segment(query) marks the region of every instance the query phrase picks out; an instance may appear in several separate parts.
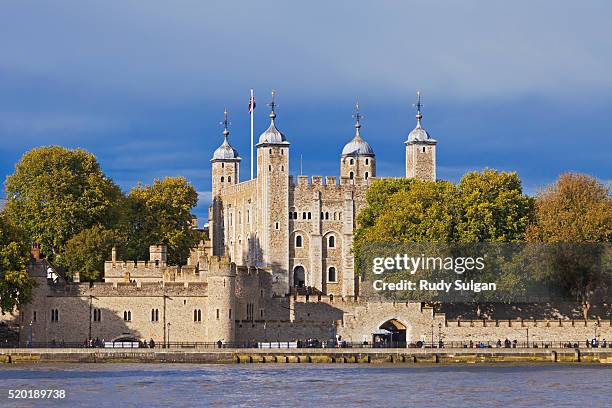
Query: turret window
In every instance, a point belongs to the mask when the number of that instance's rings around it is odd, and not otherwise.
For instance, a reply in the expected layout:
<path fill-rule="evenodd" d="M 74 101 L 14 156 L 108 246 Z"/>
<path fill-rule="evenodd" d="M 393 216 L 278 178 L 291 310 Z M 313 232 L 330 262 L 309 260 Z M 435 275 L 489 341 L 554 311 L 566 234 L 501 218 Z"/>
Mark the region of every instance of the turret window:
<path fill-rule="evenodd" d="M 328 239 L 328 247 L 331 248 L 335 248 L 335 236 L 331 235 L 330 235 Z"/>
<path fill-rule="evenodd" d="M 295 247 L 297 248 L 301 248 L 303 245 L 303 240 L 301 235 L 296 235 L 295 240 Z"/>
<path fill-rule="evenodd" d="M 223 184 L 224 181 L 224 176 L 221 176 L 221 179 L 220 179 Z"/>
<path fill-rule="evenodd" d="M 365 172 L 365 176 L 364 176 L 366 180 L 369 178 L 369 173 L 367 172 Z"/>
<path fill-rule="evenodd" d="M 311 212 L 308 212 L 307 215 L 307 219 L 310 220 L 312 216 Z"/>
<path fill-rule="evenodd" d="M 365 164 L 368 165 L 369 165 L 369 160 L 367 157 L 365 160 Z"/>
<path fill-rule="evenodd" d="M 426 151 L 426 147 L 423 147 L 422 150 L 424 154 Z"/>
<path fill-rule="evenodd" d="M 269 153 L 271 156 L 272 152 L 272 148 L 269 149 Z"/>
<path fill-rule="evenodd" d="M 349 177 L 350 179 L 354 179 L 354 173 L 352 171 L 349 173 Z"/>
<path fill-rule="evenodd" d="M 327 282 L 334 283 L 332 282 L 337 282 L 337 277 L 336 268 L 334 267 L 329 267 L 328 270 Z"/>
<path fill-rule="evenodd" d="M 231 182 L 231 176 L 228 176 L 228 182 Z"/>
<path fill-rule="evenodd" d="M 349 162 L 351 164 L 349 165 L 354 165 L 354 159 L 351 158 Z"/>

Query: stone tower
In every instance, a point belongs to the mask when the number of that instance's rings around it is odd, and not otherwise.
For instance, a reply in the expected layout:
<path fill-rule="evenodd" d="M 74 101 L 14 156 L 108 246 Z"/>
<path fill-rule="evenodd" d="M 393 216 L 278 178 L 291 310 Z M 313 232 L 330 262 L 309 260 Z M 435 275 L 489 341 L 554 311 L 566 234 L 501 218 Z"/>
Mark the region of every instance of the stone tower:
<path fill-rule="evenodd" d="M 356 107 L 356 112 L 354 116 L 356 120 L 355 127 L 356 130 L 355 135 L 351 141 L 345 145 L 342 151 L 340 163 L 340 174 L 341 178 L 358 179 L 368 179 L 376 176 L 376 161 L 374 152 L 370 145 L 361 137 L 360 132 L 361 125 L 360 121 L 362 117 L 359 110 L 359 105 L 357 102 Z"/>
<path fill-rule="evenodd" d="M 272 272 L 272 289 L 275 294 L 282 295 L 287 294 L 289 287 L 289 223 L 288 219 L 289 203 L 289 143 L 284 136 L 276 127 L 275 122 L 276 116 L 275 109 L 274 92 L 272 92 L 271 112 L 269 116 L 271 121 L 269 126 L 260 136 L 257 145 L 257 221 L 259 233 L 256 238 L 259 250 L 258 263 L 261 267 L 270 267 Z"/>
<path fill-rule="evenodd" d="M 436 147 L 437 141 L 431 138 L 427 131 L 421 127 L 421 121 L 422 117 L 421 110 L 422 106 L 420 98 L 420 92 L 417 92 L 417 103 L 414 105 L 417 110 L 417 125 L 410 133 L 406 142 L 406 178 L 416 178 L 421 180 L 432 181 L 436 181 Z"/>
<path fill-rule="evenodd" d="M 235 264 L 231 263 L 229 258 L 225 256 L 212 256 L 210 259 L 209 269 L 207 278 L 208 282 L 208 305 L 207 309 L 208 325 L 208 341 L 214 342 L 221 340 L 227 342 L 231 342 L 235 341 L 235 322 L 236 316 L 235 287 L 236 275 Z"/>
<path fill-rule="evenodd" d="M 212 220 L 211 238 L 213 245 L 213 255 L 224 255 L 225 247 L 223 209 L 223 204 L 220 198 L 220 194 L 226 187 L 239 183 L 239 170 L 241 158 L 239 156 L 237 151 L 229 144 L 228 140 L 229 132 L 228 128 L 229 124 L 227 109 L 224 112 L 223 130 L 224 139 L 223 143 L 216 149 L 211 160 L 212 166 L 212 201 L 210 214 L 212 214 Z"/>

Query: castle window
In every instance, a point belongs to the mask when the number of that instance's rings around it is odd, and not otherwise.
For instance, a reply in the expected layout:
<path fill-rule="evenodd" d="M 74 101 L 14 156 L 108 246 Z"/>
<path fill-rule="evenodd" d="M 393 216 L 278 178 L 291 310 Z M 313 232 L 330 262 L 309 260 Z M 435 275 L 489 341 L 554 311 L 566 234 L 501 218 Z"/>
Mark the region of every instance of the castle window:
<path fill-rule="evenodd" d="M 369 173 L 367 172 L 365 172 L 365 179 L 367 180 L 369 177 Z"/>
<path fill-rule="evenodd" d="M 224 164 L 223 162 L 221 167 L 224 168 Z"/>
<path fill-rule="evenodd" d="M 350 179 L 354 179 L 354 173 L 352 171 L 349 173 L 349 177 Z"/>
<path fill-rule="evenodd" d="M 224 182 L 224 178 L 225 177 L 221 176 L 221 182 Z"/>
<path fill-rule="evenodd" d="M 238 225 L 241 225 L 242 224 L 241 219 L 242 221 L 241 215 L 241 211 L 239 211 L 238 214 Z"/>
<path fill-rule="evenodd" d="M 93 321 L 98 322 L 102 321 L 101 320 L 101 309 L 96 308 L 94 309 L 93 310 Z"/>
<path fill-rule="evenodd" d="M 337 216 L 337 214 L 335 211 L 333 214 L 333 220 L 336 220 Z"/>
<path fill-rule="evenodd" d="M 298 218 L 298 213 L 297 212 L 293 212 L 293 218 L 296 219 Z"/>
<path fill-rule="evenodd" d="M 220 310 L 218 309 L 216 309 L 216 319 L 219 319 L 220 314 Z"/>
<path fill-rule="evenodd" d="M 329 212 L 325 212 L 325 219 L 328 220 L 329 220 Z"/>
<path fill-rule="evenodd" d="M 296 235 L 295 240 L 295 247 L 297 248 L 301 248 L 303 244 L 302 240 L 302 236 L 300 235 Z"/>
<path fill-rule="evenodd" d="M 267 166 L 269 167 L 269 171 L 272 171 L 272 166 L 271 165 Z"/>
<path fill-rule="evenodd" d="M 312 216 L 310 211 L 309 213 L 308 211 L 307 216 L 307 218 L 310 220 Z"/>
<path fill-rule="evenodd" d="M 32 320 L 34 323 L 37 319 L 37 312 L 35 311 L 33 311 L 33 316 Z"/>
<path fill-rule="evenodd" d="M 159 309 L 152 309 L 151 312 L 151 321 L 155 322 L 158 321 L 159 321 Z"/>
<path fill-rule="evenodd" d="M 322 211 L 320 215 L 321 220 L 325 219 L 324 218 L 324 214 Z"/>
<path fill-rule="evenodd" d="M 229 309 L 229 319 L 233 318 L 232 317 L 232 309 Z"/>
<path fill-rule="evenodd" d="M 51 321 L 54 322 L 58 322 L 59 320 L 59 313 L 58 309 L 51 309 Z"/>
<path fill-rule="evenodd" d="M 228 176 L 228 182 L 231 182 L 231 176 Z"/>
<path fill-rule="evenodd" d="M 328 239 L 328 247 L 331 248 L 335 248 L 335 236 L 331 235 L 330 235 Z"/>
<path fill-rule="evenodd" d="M 250 223 L 250 210 L 247 210 L 247 223 Z"/>
<path fill-rule="evenodd" d="M 281 171 L 284 171 L 284 165 L 281 165 Z"/>
<path fill-rule="evenodd" d="M 130 321 L 132 320 L 131 311 L 124 311 L 124 321 Z"/>
<path fill-rule="evenodd" d="M 365 164 L 368 165 L 369 164 L 369 160 L 367 157 L 365 160 Z"/>
<path fill-rule="evenodd" d="M 194 309 L 194 315 L 193 313 L 194 322 L 201 322 L 201 309 Z"/>
<path fill-rule="evenodd" d="M 254 304 L 250 303 L 249 302 L 246 306 L 246 320 L 248 320 L 252 321 L 254 318 Z"/>
<path fill-rule="evenodd" d="M 269 150 L 269 154 L 272 154 L 272 150 L 271 147 Z"/>
<path fill-rule="evenodd" d="M 280 151 L 282 156 L 283 154 L 284 156 L 284 149 L 281 148 Z"/>
<path fill-rule="evenodd" d="M 426 149 L 424 146 L 422 149 L 423 153 L 427 152 L 426 151 Z"/>
<path fill-rule="evenodd" d="M 291 211 L 289 211 L 289 219 L 293 219 L 293 212 Z"/>
<path fill-rule="evenodd" d="M 275 229 L 278 230 L 279 230 L 279 224 L 277 221 L 275 224 Z"/>
<path fill-rule="evenodd" d="M 351 158 L 350 161 L 350 165 L 353 165 L 354 163 L 354 159 Z"/>
<path fill-rule="evenodd" d="M 337 278 L 336 269 L 335 267 L 329 267 L 328 270 L 328 277 L 327 281 L 330 282 L 337 282 Z"/>
<path fill-rule="evenodd" d="M 302 215 L 302 219 L 306 219 L 306 212 L 303 212 Z"/>
<path fill-rule="evenodd" d="M 263 319 L 264 315 L 264 309 L 260 309 L 260 318 Z"/>

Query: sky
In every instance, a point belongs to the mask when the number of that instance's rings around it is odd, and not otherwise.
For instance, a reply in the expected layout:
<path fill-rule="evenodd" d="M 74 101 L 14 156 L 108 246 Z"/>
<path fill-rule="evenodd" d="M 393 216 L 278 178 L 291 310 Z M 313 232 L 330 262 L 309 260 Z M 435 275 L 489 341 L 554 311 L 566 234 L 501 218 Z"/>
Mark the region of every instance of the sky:
<path fill-rule="evenodd" d="M 168 176 L 185 176 L 199 192 L 200 200 L 195 212 L 204 222 L 210 197 L 210 157 L 222 141 L 223 109 L 228 108 L 231 124 L 230 142 L 242 155 L 241 179 L 249 178 L 249 89 L 256 89 L 255 134 L 259 135 L 269 124 L 267 103 L 272 89 L 277 90 L 277 125 L 291 143 L 290 173 L 298 174 L 301 155 L 304 175 L 338 175 L 340 150 L 354 135 L 353 106 L 358 99 L 363 114 L 362 135 L 376 151 L 379 177 L 404 175 L 404 141 L 415 125 L 415 91 L 422 91 L 423 125 L 437 141 L 438 178 L 457 182 L 466 171 L 490 168 L 519 172 L 526 193 L 533 194 L 567 170 L 592 174 L 608 184 L 612 178 L 612 112 L 612 2 L 606 1 L 384 1 L 176 1 L 56 1 L 22 2 L 0 0 L 0 178 L 6 179 L 25 151 L 37 146 L 54 145 L 85 148 L 96 155 L 105 173 L 126 191 L 138 183 Z"/>

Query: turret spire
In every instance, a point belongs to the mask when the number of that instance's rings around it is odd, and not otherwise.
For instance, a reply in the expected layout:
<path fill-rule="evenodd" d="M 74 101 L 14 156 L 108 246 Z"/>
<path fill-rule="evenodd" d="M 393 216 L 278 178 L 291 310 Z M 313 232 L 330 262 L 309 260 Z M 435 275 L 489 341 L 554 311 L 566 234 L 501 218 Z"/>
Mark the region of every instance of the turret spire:
<path fill-rule="evenodd" d="M 226 107 L 224 110 L 224 120 L 221 122 L 219 123 L 221 124 L 225 127 L 224 128 L 223 134 L 226 140 L 229 135 L 230 132 L 229 132 L 228 128 L 231 123 L 228 120 L 228 112 Z"/>
<path fill-rule="evenodd" d="M 275 90 L 272 90 L 271 93 L 271 98 L 272 96 L 271 102 L 267 105 L 271 107 L 271 112 L 269 116 L 273 123 L 276 116 L 275 111 L 275 107 L 277 106 L 275 102 L 275 94 L 276 94 Z"/>
<path fill-rule="evenodd" d="M 360 132 L 361 124 L 360 122 L 363 117 L 364 116 L 360 113 L 359 102 L 357 101 L 355 105 L 355 113 L 353 114 L 353 118 L 355 118 L 356 122 L 354 126 L 355 126 L 356 130 L 356 136 L 360 136 Z"/>
<path fill-rule="evenodd" d="M 417 102 L 413 105 L 417 110 L 416 118 L 417 120 L 417 128 L 421 128 L 421 121 L 422 117 L 421 110 L 423 107 L 421 100 L 420 91 L 417 91 Z"/>

